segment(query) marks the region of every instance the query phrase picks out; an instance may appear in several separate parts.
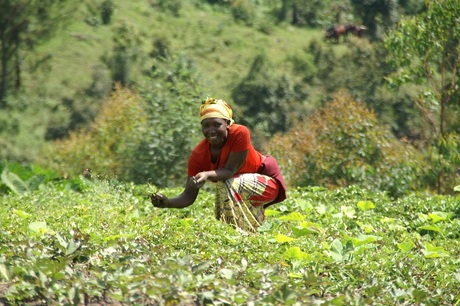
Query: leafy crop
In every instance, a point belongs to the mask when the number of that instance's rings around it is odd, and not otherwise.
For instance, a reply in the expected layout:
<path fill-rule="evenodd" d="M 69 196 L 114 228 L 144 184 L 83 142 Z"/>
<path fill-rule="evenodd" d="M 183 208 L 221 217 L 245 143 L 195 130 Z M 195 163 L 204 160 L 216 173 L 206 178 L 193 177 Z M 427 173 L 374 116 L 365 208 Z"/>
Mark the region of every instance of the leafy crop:
<path fill-rule="evenodd" d="M 1 197 L 0 217 L 0 302 L 14 305 L 34 303 L 75 305 L 97 303 L 113 303 L 167 305 L 175 304 L 288 305 L 361 305 L 365 304 L 388 305 L 422 304 L 427 305 L 452 305 L 459 302 L 460 273 L 458 269 L 460 197 L 412 195 L 393 201 L 383 193 L 373 193 L 353 186 L 332 191 L 317 187 L 291 189 L 287 201 L 271 207 L 266 212 L 267 219 L 257 235 L 248 235 L 213 219 L 213 195 L 206 186 L 192 207 L 181 210 L 165 210 L 153 208 L 147 196 L 152 186 L 121 183 L 116 180 L 80 179 L 79 191 L 69 187 L 69 181 L 57 181 L 43 185 L 35 191 L 5 194 Z M 178 194 L 179 189 L 164 189 L 166 195 Z"/>

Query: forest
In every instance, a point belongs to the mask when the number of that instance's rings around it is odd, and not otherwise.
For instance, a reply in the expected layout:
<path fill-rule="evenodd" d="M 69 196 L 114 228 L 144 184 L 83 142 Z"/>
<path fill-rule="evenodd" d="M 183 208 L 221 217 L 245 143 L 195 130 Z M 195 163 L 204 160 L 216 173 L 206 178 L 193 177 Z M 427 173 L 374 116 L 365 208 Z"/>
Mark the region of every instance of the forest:
<path fill-rule="evenodd" d="M 188 154 L 201 138 L 197 112 L 200 101 L 207 96 L 224 99 L 232 105 L 236 122 L 245 124 L 250 128 L 254 144 L 261 151 L 276 157 L 290 186 L 321 186 L 331 189 L 355 185 L 374 191 L 384 191 L 394 197 L 420 192 L 451 194 L 460 181 L 460 103 L 458 90 L 460 53 L 460 8 L 455 0 L 304 1 L 300 0 L 152 0 L 129 2 L 113 0 L 87 1 L 42 1 L 2 0 L 1 20 L 0 155 L 5 181 L 17 164 L 34 169 L 49 169 L 57 177 L 70 178 L 82 174 L 87 168 L 95 175 L 137 183 L 150 182 L 159 187 L 174 187 L 183 182 Z M 358 27 L 361 31 L 334 32 L 342 25 Z"/>

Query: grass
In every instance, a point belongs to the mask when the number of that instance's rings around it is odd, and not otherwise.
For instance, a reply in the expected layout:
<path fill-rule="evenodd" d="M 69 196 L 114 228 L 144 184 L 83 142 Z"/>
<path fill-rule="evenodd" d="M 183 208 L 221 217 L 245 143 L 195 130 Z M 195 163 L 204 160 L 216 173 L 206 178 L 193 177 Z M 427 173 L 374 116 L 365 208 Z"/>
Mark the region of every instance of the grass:
<path fill-rule="evenodd" d="M 284 24 L 269 27 L 273 30 L 268 35 L 258 30 L 256 26 L 249 27 L 240 22 L 235 22 L 228 11 L 219 11 L 206 4 L 198 8 L 187 2 L 183 3 L 179 16 L 159 11 L 147 2 L 138 2 L 114 1 L 116 8 L 110 25 L 90 25 L 87 21 L 97 22 L 98 16 L 88 10 L 83 2 L 71 18 L 67 27 L 46 44 L 38 48 L 32 58 L 37 58 L 47 55 L 52 55 L 49 71 L 26 80 L 25 87 L 32 90 L 40 86 L 46 87 L 46 95 L 57 101 L 74 96 L 80 89 L 89 87 L 94 67 L 102 62 L 100 57 L 111 52 L 113 29 L 122 23 L 128 23 L 134 26 L 142 36 L 143 45 L 139 46 L 146 53 L 150 52 L 154 37 L 167 37 L 174 52 L 187 54 L 194 59 L 208 86 L 207 90 L 214 95 L 229 98 L 231 89 L 245 76 L 255 56 L 260 52 L 265 52 L 275 65 L 283 69 L 287 57 L 306 48 L 312 39 L 322 40 L 323 31 L 318 30 L 294 27 Z"/>

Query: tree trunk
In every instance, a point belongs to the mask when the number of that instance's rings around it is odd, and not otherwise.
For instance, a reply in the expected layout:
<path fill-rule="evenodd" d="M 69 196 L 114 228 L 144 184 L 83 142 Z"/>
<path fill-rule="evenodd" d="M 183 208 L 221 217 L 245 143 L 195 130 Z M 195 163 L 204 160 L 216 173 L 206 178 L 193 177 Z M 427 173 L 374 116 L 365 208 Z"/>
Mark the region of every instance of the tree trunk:
<path fill-rule="evenodd" d="M 8 65 L 7 67 L 8 59 L 8 52 L 7 41 L 4 36 L 5 36 L 5 34 L 3 30 L 2 30 L 0 34 L 1 42 L 1 72 L 0 79 L 1 77 L 0 92 L 0 108 L 4 108 L 4 99 L 6 98 L 7 90 L 7 85 Z"/>

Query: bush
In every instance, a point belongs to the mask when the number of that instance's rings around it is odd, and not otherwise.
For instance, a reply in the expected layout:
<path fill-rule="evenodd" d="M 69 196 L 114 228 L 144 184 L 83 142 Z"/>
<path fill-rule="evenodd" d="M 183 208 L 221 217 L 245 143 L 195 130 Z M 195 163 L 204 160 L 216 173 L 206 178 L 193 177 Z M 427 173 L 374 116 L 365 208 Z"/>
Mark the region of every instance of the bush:
<path fill-rule="evenodd" d="M 47 165 L 57 170 L 64 176 L 73 176 L 81 174 L 86 169 L 90 169 L 95 173 L 120 177 L 123 178 L 130 164 L 126 158 L 129 145 L 128 144 L 134 137 L 134 133 L 137 127 L 141 125 L 145 120 L 145 115 L 140 105 L 138 95 L 127 89 L 117 86 L 112 95 L 103 103 L 100 111 L 95 120 L 88 129 L 81 129 L 71 133 L 67 139 L 60 140 L 44 147 L 37 162 L 41 164 Z"/>
<path fill-rule="evenodd" d="M 198 135 L 200 130 L 198 112 L 201 93 L 192 62 L 181 56 L 171 56 L 156 62 L 150 74 L 144 78 L 138 86 L 138 93 L 118 85 L 110 97 L 103 105 L 91 128 L 71 133 L 68 139 L 58 141 L 43 149 L 39 163 L 58 170 L 62 175 L 77 176 L 87 169 L 98 175 L 116 177 L 121 180 L 142 183 L 149 181 L 155 185 L 164 187 L 172 183 L 177 185 L 179 177 L 185 180 L 187 162 L 190 152 L 200 139 Z"/>
<path fill-rule="evenodd" d="M 255 131 L 258 131 L 266 137 L 269 137 L 277 132 L 286 132 L 291 126 L 294 117 L 301 115 L 302 111 L 301 101 L 305 100 L 306 94 L 300 89 L 294 86 L 294 84 L 288 76 L 274 73 L 275 69 L 265 53 L 261 53 L 255 58 L 247 75 L 234 89 L 232 95 L 233 100 L 243 108 L 243 118 L 240 122 L 246 125 Z"/>
<path fill-rule="evenodd" d="M 130 159 L 130 170 L 127 176 L 131 181 L 138 182 L 149 180 L 157 186 L 168 186 L 185 182 L 188 157 L 200 138 L 199 108 L 201 93 L 197 75 L 192 61 L 183 56 L 172 56 L 156 62 L 149 78 L 138 86 L 143 108 L 147 115 L 146 122 L 136 130 L 133 146 L 130 151 L 133 155 Z"/>
<path fill-rule="evenodd" d="M 389 130 L 379 125 L 375 114 L 356 101 L 346 92 L 339 92 L 335 95 L 334 100 L 317 111 L 305 121 L 299 123 L 285 135 L 278 135 L 271 140 L 267 147 L 272 148 L 272 154 L 280 157 L 280 163 L 284 166 L 283 173 L 291 185 L 310 186 L 323 186 L 331 188 L 356 185 L 373 190 L 383 190 L 394 196 L 398 196 L 422 186 L 424 181 L 419 178 L 423 173 L 425 162 L 422 155 L 410 146 L 402 143 L 395 139 Z"/>

